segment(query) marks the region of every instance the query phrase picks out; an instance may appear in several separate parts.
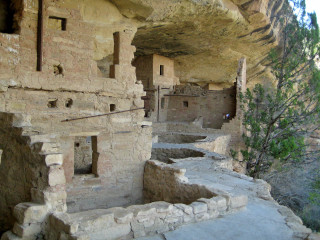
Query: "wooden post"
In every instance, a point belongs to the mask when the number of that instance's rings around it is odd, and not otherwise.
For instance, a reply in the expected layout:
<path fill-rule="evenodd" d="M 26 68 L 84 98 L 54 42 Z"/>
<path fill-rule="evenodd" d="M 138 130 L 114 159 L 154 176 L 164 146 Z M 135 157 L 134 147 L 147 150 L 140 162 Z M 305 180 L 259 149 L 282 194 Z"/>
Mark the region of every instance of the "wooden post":
<path fill-rule="evenodd" d="M 42 71 L 42 64 L 43 46 L 43 16 L 44 6 L 43 1 L 45 0 L 37 0 L 39 1 L 38 8 L 38 19 L 37 38 L 37 71 Z"/>

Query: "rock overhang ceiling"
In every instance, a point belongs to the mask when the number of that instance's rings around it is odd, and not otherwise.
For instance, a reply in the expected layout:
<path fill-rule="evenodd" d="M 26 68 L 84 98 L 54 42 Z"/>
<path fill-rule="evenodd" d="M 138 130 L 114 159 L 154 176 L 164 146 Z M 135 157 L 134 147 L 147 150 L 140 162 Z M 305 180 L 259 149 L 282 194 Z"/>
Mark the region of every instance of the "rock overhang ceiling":
<path fill-rule="evenodd" d="M 147 55 L 155 53 L 175 59 L 176 74 L 182 83 L 196 83 L 200 85 L 211 83 L 219 84 L 223 87 L 232 86 L 235 80 L 238 61 L 241 57 L 246 57 L 248 65 L 248 77 L 249 85 L 259 81 L 272 78 L 266 66 L 267 64 L 266 58 L 271 48 L 277 46 L 279 39 L 279 27 L 278 18 L 284 8 L 288 7 L 285 0 L 176 0 L 110 0 L 123 17 L 117 21 L 126 22 L 130 21 L 138 29 L 133 42 L 137 49 L 136 55 Z"/>

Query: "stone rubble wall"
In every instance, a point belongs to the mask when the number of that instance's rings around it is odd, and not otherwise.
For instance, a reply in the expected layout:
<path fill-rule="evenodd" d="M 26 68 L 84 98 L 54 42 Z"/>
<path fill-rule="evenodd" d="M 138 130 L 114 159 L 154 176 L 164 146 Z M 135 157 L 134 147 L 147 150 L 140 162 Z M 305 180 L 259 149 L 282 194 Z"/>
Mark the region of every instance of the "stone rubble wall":
<path fill-rule="evenodd" d="M 47 219 L 49 214 L 53 212 L 66 212 L 66 197 L 65 184 L 66 182 L 62 166 L 62 156 L 58 151 L 58 144 L 52 139 L 38 139 L 28 134 L 27 130 L 30 123 L 28 117 L 22 115 L 1 113 L 1 136 L 4 140 L 0 146 L 3 151 L 2 160 L 0 168 L 1 193 L 0 202 L 2 207 L 0 216 L 1 230 L 6 229 L 13 226 L 12 233 L 16 238 L 31 239 L 42 232 L 42 223 Z"/>

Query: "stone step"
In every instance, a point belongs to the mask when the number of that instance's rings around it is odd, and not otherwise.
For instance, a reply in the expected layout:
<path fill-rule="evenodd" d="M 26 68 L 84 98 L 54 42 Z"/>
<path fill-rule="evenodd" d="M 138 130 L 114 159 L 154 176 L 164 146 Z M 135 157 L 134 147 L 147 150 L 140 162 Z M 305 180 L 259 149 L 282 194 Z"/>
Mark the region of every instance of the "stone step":
<path fill-rule="evenodd" d="M 42 222 L 45 218 L 48 210 L 46 205 L 39 204 L 30 202 L 24 202 L 26 203 L 21 203 L 15 206 L 14 209 L 13 214 L 19 224 L 24 225 L 29 224 Z"/>

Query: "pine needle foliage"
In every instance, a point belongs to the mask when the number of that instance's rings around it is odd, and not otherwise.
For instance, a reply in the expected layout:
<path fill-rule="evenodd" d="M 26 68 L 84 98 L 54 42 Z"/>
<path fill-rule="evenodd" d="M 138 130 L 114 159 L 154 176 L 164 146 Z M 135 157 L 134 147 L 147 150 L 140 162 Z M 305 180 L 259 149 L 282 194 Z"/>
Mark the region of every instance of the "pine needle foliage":
<path fill-rule="evenodd" d="M 285 162 L 313 158 L 320 153 L 307 143 L 306 138 L 312 133 L 320 128 L 320 72 L 317 66 L 317 61 L 319 57 L 320 48 L 319 39 L 319 27 L 317 23 L 317 18 L 315 13 L 309 14 L 306 13 L 304 0 L 289 0 L 292 9 L 288 9 L 287 13 L 280 16 L 280 23 L 283 30 L 281 43 L 279 47 L 272 50 L 269 55 L 270 66 L 275 79 L 274 88 L 270 89 L 265 89 L 262 85 L 258 84 L 251 90 L 247 89 L 246 93 L 241 96 L 242 108 L 244 112 L 243 121 L 245 132 L 243 136 L 246 147 L 242 152 L 243 157 L 247 162 L 247 166 L 250 176 L 259 177 L 259 173 L 267 171 L 275 159 Z"/>

